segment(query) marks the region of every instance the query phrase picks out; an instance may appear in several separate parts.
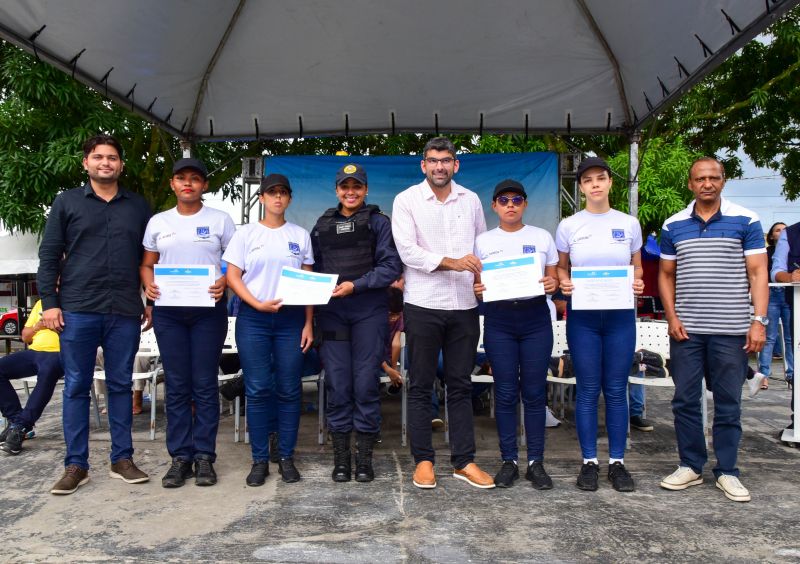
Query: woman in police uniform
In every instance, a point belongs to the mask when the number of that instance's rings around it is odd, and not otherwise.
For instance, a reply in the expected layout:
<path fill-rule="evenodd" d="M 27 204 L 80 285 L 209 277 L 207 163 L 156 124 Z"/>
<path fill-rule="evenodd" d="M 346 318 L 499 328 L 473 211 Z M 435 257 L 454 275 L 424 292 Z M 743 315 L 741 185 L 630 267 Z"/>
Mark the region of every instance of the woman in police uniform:
<path fill-rule="evenodd" d="M 311 234 L 315 271 L 340 275 L 329 304 L 316 310 L 316 323 L 322 338 L 320 356 L 325 369 L 328 400 L 326 413 L 334 447 L 334 465 L 332 480 L 339 482 L 351 481 L 350 439 L 352 431 L 356 431 L 356 480 L 361 482 L 373 481 L 372 450 L 380 425 L 380 405 L 378 373 L 382 364 L 387 330 L 388 295 L 386 289 L 400 276 L 402 265 L 392 238 L 390 221 L 375 205 L 365 205 L 368 190 L 366 173 L 360 165 L 347 164 L 337 172 L 335 190 L 339 203 L 337 207 L 327 210 L 318 220 Z"/>

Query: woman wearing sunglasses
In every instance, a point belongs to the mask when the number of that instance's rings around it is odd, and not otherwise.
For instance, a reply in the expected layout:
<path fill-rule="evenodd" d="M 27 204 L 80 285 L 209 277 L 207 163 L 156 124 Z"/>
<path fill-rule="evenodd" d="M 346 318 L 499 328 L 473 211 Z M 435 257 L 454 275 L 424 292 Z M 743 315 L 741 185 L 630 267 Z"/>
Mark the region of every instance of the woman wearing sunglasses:
<path fill-rule="evenodd" d="M 606 407 L 606 426 L 609 444 L 609 461 L 608 478 L 615 490 L 623 492 L 635 491 L 634 481 L 623 464 L 628 422 L 627 383 L 636 342 L 635 309 L 575 309 L 570 302 L 567 315 L 567 337 L 577 383 L 576 427 L 584 461 L 576 483 L 579 489 L 593 491 L 598 488 L 599 463 L 597 456 L 597 426 L 599 393 L 602 388 Z M 609 198 L 612 181 L 610 168 L 602 158 L 592 157 L 583 160 L 578 167 L 577 176 L 580 189 L 585 198 L 585 209 L 560 222 L 556 235 L 556 243 L 559 254 L 558 273 L 562 292 L 567 296 L 572 296 L 574 285 L 571 278 L 571 267 L 620 267 L 633 265 L 632 295 L 641 295 L 644 289 L 641 255 L 642 238 L 640 225 L 636 218 L 611 208 Z"/>
<path fill-rule="evenodd" d="M 494 480 L 497 487 L 510 488 L 519 476 L 516 432 L 518 403 L 521 392 L 524 409 L 524 422 L 527 440 L 527 467 L 525 476 L 538 491 L 552 489 L 552 482 L 543 465 L 546 398 L 546 378 L 553 342 L 551 318 L 545 295 L 536 295 L 532 289 L 531 295 L 517 299 L 485 302 L 481 306 L 484 317 L 484 345 L 495 382 L 496 421 L 502 460 L 502 465 Z M 536 282 L 542 283 L 545 293 L 554 294 L 558 288 L 556 267 L 558 256 L 552 236 L 543 229 L 523 224 L 523 215 L 527 206 L 527 194 L 519 182 L 508 179 L 499 183 L 494 190 L 492 208 L 499 217 L 499 227 L 478 236 L 475 244 L 477 256 L 483 261 L 509 256 L 535 253 L 543 271 L 543 277 Z M 474 288 L 477 296 L 482 299 L 486 286 L 477 279 Z"/>

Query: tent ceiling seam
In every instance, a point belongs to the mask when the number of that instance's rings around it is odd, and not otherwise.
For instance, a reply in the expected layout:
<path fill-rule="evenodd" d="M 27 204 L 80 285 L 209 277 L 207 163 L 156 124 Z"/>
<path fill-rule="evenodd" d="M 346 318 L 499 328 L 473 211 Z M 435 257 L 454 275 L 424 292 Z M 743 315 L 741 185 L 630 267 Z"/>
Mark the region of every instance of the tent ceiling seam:
<path fill-rule="evenodd" d="M 193 108 L 191 117 L 189 121 L 189 137 L 194 133 L 200 108 L 204 99 L 208 84 L 209 79 L 236 24 L 246 2 L 246 0 L 240 0 L 230 19 L 225 31 L 216 48 L 207 66 L 202 79 Z"/>
<path fill-rule="evenodd" d="M 619 64 L 614 53 L 588 7 L 585 0 L 575 0 L 580 9 L 590 26 L 596 37 L 601 44 L 614 72 L 614 77 L 620 99 L 621 106 L 625 114 L 625 120 L 627 125 L 633 125 L 629 109 L 630 105 L 625 90 Z"/>

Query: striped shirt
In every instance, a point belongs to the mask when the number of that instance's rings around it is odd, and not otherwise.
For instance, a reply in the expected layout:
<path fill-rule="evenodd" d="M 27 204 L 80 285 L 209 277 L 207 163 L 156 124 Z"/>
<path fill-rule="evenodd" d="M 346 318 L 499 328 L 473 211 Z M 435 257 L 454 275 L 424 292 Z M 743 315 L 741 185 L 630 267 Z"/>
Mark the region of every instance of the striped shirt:
<path fill-rule="evenodd" d="M 438 200 L 425 179 L 420 184 L 412 186 L 395 197 L 392 214 L 392 231 L 398 252 L 404 264 L 404 298 L 406 302 L 420 307 L 443 310 L 465 310 L 477 307 L 477 301 L 473 291 L 474 275 L 470 272 L 442 271 L 436 270 L 445 257 L 457 259 L 474 252 L 475 238 L 486 230 L 485 218 L 479 198 L 475 193 L 453 182 L 451 192 L 443 203 Z"/>
<path fill-rule="evenodd" d="M 746 334 L 750 327 L 750 311 L 749 284 L 744 256 L 766 252 L 762 229 L 757 214 L 722 198 L 720 210 L 706 222 L 694 213 L 694 200 L 685 209 L 666 220 L 661 233 L 661 260 L 677 261 L 676 270 L 675 311 L 688 333 L 734 335 Z"/>

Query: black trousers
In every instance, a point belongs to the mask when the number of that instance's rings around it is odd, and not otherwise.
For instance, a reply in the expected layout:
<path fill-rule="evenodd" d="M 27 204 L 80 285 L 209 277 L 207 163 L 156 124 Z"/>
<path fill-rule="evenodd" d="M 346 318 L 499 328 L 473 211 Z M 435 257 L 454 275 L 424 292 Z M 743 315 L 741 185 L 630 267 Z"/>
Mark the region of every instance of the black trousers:
<path fill-rule="evenodd" d="M 432 444 L 430 401 L 440 350 L 444 361 L 444 381 L 446 388 L 450 428 L 451 462 L 456 469 L 461 469 L 475 459 L 475 445 L 471 395 L 471 375 L 480 334 L 477 308 L 466 310 L 437 310 L 406 304 L 404 310 L 404 320 L 409 356 L 408 426 L 411 452 L 416 464 L 425 460 L 435 463 L 435 453 Z"/>

